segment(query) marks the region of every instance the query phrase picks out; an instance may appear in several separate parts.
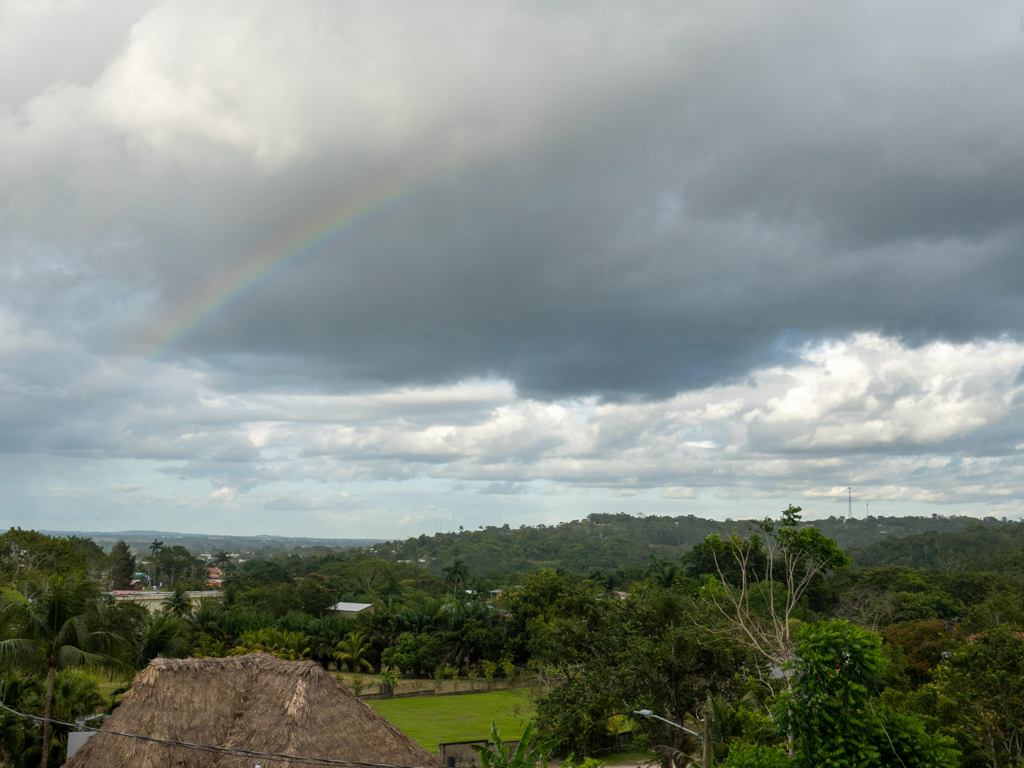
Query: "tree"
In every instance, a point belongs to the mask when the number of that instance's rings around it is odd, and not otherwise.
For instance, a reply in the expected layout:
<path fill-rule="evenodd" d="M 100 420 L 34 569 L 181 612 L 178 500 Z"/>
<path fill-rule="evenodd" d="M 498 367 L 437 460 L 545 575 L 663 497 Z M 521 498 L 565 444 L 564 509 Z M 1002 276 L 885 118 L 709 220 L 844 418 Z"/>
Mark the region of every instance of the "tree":
<path fill-rule="evenodd" d="M 871 694 L 880 677 L 883 662 L 878 635 L 841 619 L 805 625 L 800 630 L 792 664 L 793 683 L 791 692 L 780 696 L 775 706 L 776 716 L 795 740 L 794 763 L 799 768 L 851 768 L 870 765 L 886 768 L 955 768 L 959 753 L 952 748 L 953 741 L 949 737 L 928 734 L 921 720 L 911 715 L 894 713 Z"/>
<path fill-rule="evenodd" d="M 149 550 L 151 554 L 151 577 L 155 585 L 158 579 L 160 556 L 164 549 L 164 542 L 153 539 L 155 540 L 149 545 Z"/>
<path fill-rule="evenodd" d="M 372 665 L 365 656 L 372 650 L 372 646 L 364 634 L 357 632 L 350 632 L 348 636 L 337 644 L 337 651 L 334 655 L 339 667 L 345 665 L 351 672 L 358 672 L 364 669 L 372 671 Z"/>
<path fill-rule="evenodd" d="M 453 589 L 453 594 L 457 594 L 458 589 L 460 584 L 464 584 L 468 580 L 469 574 L 469 569 L 464 559 L 460 558 L 455 558 L 450 564 L 442 569 L 445 576 L 445 580 Z"/>
<path fill-rule="evenodd" d="M 66 670 L 57 674 L 54 688 L 52 712 L 53 718 L 65 722 L 73 722 L 80 721 L 101 711 L 107 702 L 97 683 L 85 675 Z M 68 726 L 55 725 L 49 756 L 55 764 L 60 764 L 66 759 L 65 750 L 66 741 L 69 730 Z M 62 743 L 60 747 L 57 743 L 58 739 Z"/>
<path fill-rule="evenodd" d="M 120 540 L 112 547 L 110 555 L 110 572 L 111 588 L 115 590 L 121 590 L 129 588 L 134 577 L 136 565 L 136 560 L 125 541 Z"/>
<path fill-rule="evenodd" d="M 183 587 L 176 587 L 174 591 L 161 603 L 161 610 L 163 613 L 180 617 L 190 615 L 193 609 L 192 603 Z"/>
<path fill-rule="evenodd" d="M 243 633 L 239 640 L 239 645 L 227 652 L 228 656 L 246 655 L 250 653 L 261 652 L 268 653 L 278 658 L 295 661 L 309 659 L 312 651 L 309 639 L 304 632 L 265 628 L 258 630 L 250 630 Z"/>
<path fill-rule="evenodd" d="M 941 702 L 939 708 L 945 719 L 953 721 L 960 736 L 974 742 L 989 759 L 993 768 L 1024 763 L 1024 633 L 1015 632 L 1003 626 L 972 638 L 938 667 L 935 674 L 936 685 Z"/>
<path fill-rule="evenodd" d="M 531 661 L 544 665 L 546 679 L 559 682 L 537 699 L 537 725 L 541 735 L 564 739 L 565 747 L 585 756 L 607 745 L 610 719 L 621 713 L 647 708 L 674 722 L 682 722 L 710 692 L 732 694 L 736 686 L 735 675 L 748 660 L 749 651 L 725 635 L 709 633 L 703 626 L 709 608 L 677 590 L 667 591 L 648 583 L 635 585 L 627 600 L 599 598 L 585 584 L 568 587 L 548 622 L 535 617 L 528 626 L 533 635 L 529 648 Z M 653 744 L 677 750 L 685 747 L 680 731 L 656 721 L 644 721 L 634 725 L 634 732 Z"/>
<path fill-rule="evenodd" d="M 539 762 L 544 768 L 548 766 L 547 755 L 560 743 L 559 739 L 539 741 L 532 745 L 534 722 L 528 723 L 514 753 L 511 746 L 504 745 L 500 737 L 500 731 L 492 720 L 490 734 L 490 740 L 494 747 L 472 745 L 474 750 L 478 752 L 483 768 L 534 768 Z M 572 754 L 564 762 L 571 763 Z"/>
<path fill-rule="evenodd" d="M 159 657 L 178 658 L 188 656 L 191 650 L 191 625 L 179 616 L 163 614 L 149 616 L 135 640 L 132 656 L 132 664 L 135 670 L 142 670 L 154 659 Z"/>
<path fill-rule="evenodd" d="M 110 669 L 123 668 L 125 641 L 111 633 L 91 631 L 90 624 L 94 622 L 99 609 L 99 591 L 96 584 L 76 574 L 32 578 L 25 584 L 23 597 L 10 599 L 0 611 L 0 620 L 7 628 L 7 639 L 0 641 L 0 663 L 23 665 L 42 662 L 48 671 L 43 718 L 51 718 L 56 673 L 59 669 L 102 666 Z M 43 723 L 43 736 L 41 768 L 46 768 L 50 743 L 51 729 L 49 721 Z"/>
<path fill-rule="evenodd" d="M 220 569 L 226 577 L 229 567 L 233 564 L 229 555 L 225 550 L 216 551 L 209 562 L 210 566 L 215 567 Z"/>
<path fill-rule="evenodd" d="M 717 579 L 702 590 L 702 597 L 725 618 L 735 638 L 784 671 L 788 683 L 787 663 L 790 659 L 793 646 L 793 620 L 804 596 L 815 581 L 831 571 L 849 566 L 850 560 L 834 541 L 815 528 L 800 527 L 800 507 L 788 506 L 777 523 L 769 518 L 753 525 L 755 533 L 741 537 L 736 531 L 724 540 L 716 534 L 708 537 L 700 549 L 713 560 Z"/>
<path fill-rule="evenodd" d="M 652 578 L 661 586 L 666 589 L 671 588 L 679 578 L 681 574 L 679 567 L 663 559 L 658 558 L 651 554 L 651 565 L 648 570 L 648 574 Z"/>
<path fill-rule="evenodd" d="M 53 537 L 34 531 L 12 528 L 0 536 L 0 571 L 10 582 L 29 572 L 38 571 L 48 574 L 57 573 L 86 572 L 89 563 L 82 554 L 75 551 L 74 545 L 69 539 Z"/>
<path fill-rule="evenodd" d="M 398 676 L 391 666 L 384 664 L 381 667 L 376 683 L 379 692 L 383 695 L 393 695 L 397 686 L 398 680 Z"/>
<path fill-rule="evenodd" d="M 399 634 L 394 645 L 384 650 L 381 655 L 381 663 L 399 667 L 404 672 L 419 676 L 442 665 L 446 651 L 443 641 L 436 634 L 404 632 Z"/>

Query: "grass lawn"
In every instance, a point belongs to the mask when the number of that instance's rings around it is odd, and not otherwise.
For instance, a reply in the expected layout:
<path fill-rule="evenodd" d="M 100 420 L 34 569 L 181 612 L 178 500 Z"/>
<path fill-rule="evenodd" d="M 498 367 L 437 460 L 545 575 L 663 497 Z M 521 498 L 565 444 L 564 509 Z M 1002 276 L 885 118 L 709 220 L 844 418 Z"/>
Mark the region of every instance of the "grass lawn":
<path fill-rule="evenodd" d="M 399 699 L 367 700 L 367 704 L 427 750 L 436 753 L 440 742 L 463 741 L 488 738 L 491 720 L 498 725 L 503 740 L 520 738 L 527 723 L 533 716 L 532 702 L 528 688 L 467 695 L 418 697 Z"/>
<path fill-rule="evenodd" d="M 622 752 L 596 756 L 598 760 L 605 762 L 610 766 L 638 766 L 651 763 L 660 762 L 657 755 L 649 751 L 638 751 L 636 752 Z"/>
<path fill-rule="evenodd" d="M 100 672 L 90 671 L 86 671 L 81 673 L 98 684 L 101 694 L 110 702 L 113 691 L 121 687 L 125 686 L 128 682 L 117 680 L 111 681 L 106 674 Z"/>

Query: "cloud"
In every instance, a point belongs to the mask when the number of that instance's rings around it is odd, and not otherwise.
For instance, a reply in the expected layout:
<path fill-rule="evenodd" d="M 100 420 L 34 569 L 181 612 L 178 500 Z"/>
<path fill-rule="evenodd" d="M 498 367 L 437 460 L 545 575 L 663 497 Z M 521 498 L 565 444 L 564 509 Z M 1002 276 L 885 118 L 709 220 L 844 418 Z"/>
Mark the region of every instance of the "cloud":
<path fill-rule="evenodd" d="M 697 493 L 695 489 L 690 487 L 685 487 L 673 486 L 671 487 L 666 487 L 662 493 L 662 498 L 671 499 L 692 499 L 697 498 Z"/>
<path fill-rule="evenodd" d="M 439 8 L 397 1 L 370 5 L 183 0 L 169 3 L 7 4 L 0 69 L 0 449 L 15 462 L 10 510 L 35 509 L 43 488 L 75 489 L 101 513 L 121 509 L 114 495 L 162 505 L 300 515 L 350 487 L 390 521 L 402 519 L 443 487 L 467 517 L 509 501 L 572 514 L 608 495 L 579 493 L 607 487 L 625 504 L 669 504 L 688 488 L 701 500 L 826 494 L 853 482 L 904 503 L 991 503 L 1016 487 L 1022 332 L 1024 114 L 1018 8 L 911 2 L 880 15 L 870 6 L 631 3 L 568 5 L 454 2 Z"/>
<path fill-rule="evenodd" d="M 510 481 L 502 483 L 493 482 L 480 489 L 477 493 L 484 494 L 511 495 L 516 495 L 528 493 L 530 489 L 529 486 L 523 483 L 517 483 Z"/>

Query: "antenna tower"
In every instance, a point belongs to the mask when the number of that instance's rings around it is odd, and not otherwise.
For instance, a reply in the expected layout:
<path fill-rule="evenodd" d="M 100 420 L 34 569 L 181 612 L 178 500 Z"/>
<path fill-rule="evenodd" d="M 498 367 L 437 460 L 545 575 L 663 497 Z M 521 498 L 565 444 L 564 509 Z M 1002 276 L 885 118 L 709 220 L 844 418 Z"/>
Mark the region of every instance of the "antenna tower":
<path fill-rule="evenodd" d="M 852 505 L 852 487 L 848 487 L 848 518 L 853 520 Z"/>

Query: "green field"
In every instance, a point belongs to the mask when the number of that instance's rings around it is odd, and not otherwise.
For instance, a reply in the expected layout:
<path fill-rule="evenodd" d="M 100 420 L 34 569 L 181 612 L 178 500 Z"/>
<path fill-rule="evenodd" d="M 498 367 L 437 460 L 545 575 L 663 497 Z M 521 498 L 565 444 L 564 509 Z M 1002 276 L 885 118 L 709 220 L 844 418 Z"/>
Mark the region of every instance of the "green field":
<path fill-rule="evenodd" d="M 464 741 L 487 738 L 492 720 L 498 725 L 502 739 L 519 739 L 527 723 L 534 716 L 529 688 L 468 695 L 415 697 L 397 699 L 367 700 L 367 704 L 427 750 L 436 753 L 440 742 Z"/>
<path fill-rule="evenodd" d="M 98 684 L 101 693 L 109 702 L 114 691 L 123 686 L 127 685 L 127 681 L 117 680 L 111 680 L 107 675 L 100 672 L 90 671 L 84 671 L 81 673 Z"/>

